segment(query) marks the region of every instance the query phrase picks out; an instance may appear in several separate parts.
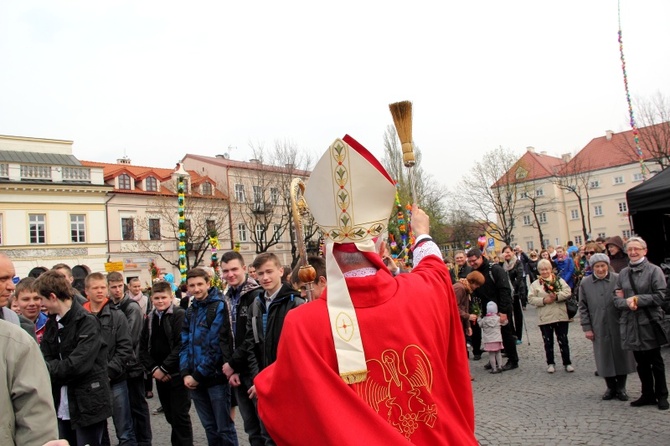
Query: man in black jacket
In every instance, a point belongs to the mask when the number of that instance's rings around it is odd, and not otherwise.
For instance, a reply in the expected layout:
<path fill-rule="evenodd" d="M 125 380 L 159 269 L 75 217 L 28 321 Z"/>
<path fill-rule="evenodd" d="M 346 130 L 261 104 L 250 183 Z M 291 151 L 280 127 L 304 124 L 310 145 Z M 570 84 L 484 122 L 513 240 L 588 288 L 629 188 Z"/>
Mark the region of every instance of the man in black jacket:
<path fill-rule="evenodd" d="M 509 280 L 507 274 L 501 266 L 489 262 L 478 248 L 474 248 L 468 251 L 467 256 L 469 265 L 475 270 L 484 275 L 485 279 L 485 283 L 472 294 L 480 298 L 482 308 L 485 309 L 488 302 L 492 301 L 496 303 L 498 307 L 501 323 L 510 320 L 512 316 L 512 292 Z M 501 327 L 501 332 L 504 346 L 508 359 L 507 363 L 502 368 L 504 371 L 518 368 L 519 361 L 516 348 L 516 339 L 511 324 L 507 324 Z M 473 347 L 476 351 L 480 350 L 481 346 L 475 344 Z"/>
<path fill-rule="evenodd" d="M 260 446 L 265 444 L 261 431 L 259 419 L 254 401 L 249 397 L 248 391 L 253 385 L 252 377 L 247 362 L 247 355 L 243 347 L 244 342 L 247 332 L 247 320 L 250 306 L 258 296 L 262 295 L 263 289 L 254 279 L 248 276 L 243 258 L 238 252 L 230 251 L 223 254 L 221 258 L 221 266 L 223 278 L 229 286 L 225 298 L 230 310 L 234 343 L 233 351 L 229 358 L 224 358 L 223 372 L 228 378 L 233 390 L 244 424 L 244 429 L 248 436 L 251 446 Z"/>
<path fill-rule="evenodd" d="M 191 406 L 188 391 L 184 385 L 179 368 L 179 354 L 181 346 L 181 331 L 186 310 L 174 305 L 171 284 L 165 281 L 159 281 L 152 286 L 151 300 L 153 308 L 148 315 L 144 325 L 140 346 L 140 358 L 146 372 L 156 380 L 156 387 L 166 420 L 172 426 L 171 440 L 172 446 L 193 446 L 192 426 L 189 411 Z"/>
<path fill-rule="evenodd" d="M 139 362 L 139 347 L 144 319 L 144 315 L 138 303 L 125 294 L 125 289 L 123 275 L 118 272 L 110 272 L 107 277 L 110 297 L 114 303 L 125 315 L 127 319 L 129 332 L 133 348 L 133 356 L 128 365 L 128 376 L 127 383 L 134 429 L 138 446 L 151 446 L 152 438 L 149 410 L 145 397 L 144 380 L 144 371 Z"/>
<path fill-rule="evenodd" d="M 283 268 L 276 255 L 271 253 L 262 253 L 257 256 L 252 265 L 255 269 L 258 281 L 265 292 L 255 298 L 248 311 L 246 334 L 243 347 L 247 356 L 247 365 L 253 379 L 258 373 L 276 360 L 278 343 L 286 314 L 292 309 L 305 302 L 291 286 L 281 281 L 283 274 Z M 261 421 L 261 429 L 266 445 L 275 445 L 265 430 Z M 249 388 L 249 395 L 255 402 L 256 398 L 255 385 Z"/>
<path fill-rule="evenodd" d="M 119 445 L 133 445 L 137 444 L 131 413 L 131 405 L 128 393 L 127 380 L 128 376 L 127 371 L 128 365 L 133 359 L 132 343 L 130 338 L 127 320 L 123 313 L 114 306 L 108 297 L 108 290 L 107 281 L 103 273 L 95 272 L 88 275 L 85 279 L 85 292 L 90 300 L 82 307 L 96 316 L 101 326 L 102 337 L 107 347 L 107 372 L 110 384 L 112 397 L 112 419 Z M 108 432 L 104 431 L 103 444 L 109 444 Z"/>
<path fill-rule="evenodd" d="M 112 415 L 110 389 L 107 374 L 107 348 L 102 338 L 100 325 L 94 316 L 85 311 L 79 304 L 73 301 L 73 292 L 68 281 L 57 272 L 48 270 L 35 283 L 35 287 L 41 297 L 50 317 L 40 346 L 50 374 L 58 420 L 60 437 L 66 439 L 72 444 L 88 444 L 92 446 L 100 446 L 106 419 Z"/>

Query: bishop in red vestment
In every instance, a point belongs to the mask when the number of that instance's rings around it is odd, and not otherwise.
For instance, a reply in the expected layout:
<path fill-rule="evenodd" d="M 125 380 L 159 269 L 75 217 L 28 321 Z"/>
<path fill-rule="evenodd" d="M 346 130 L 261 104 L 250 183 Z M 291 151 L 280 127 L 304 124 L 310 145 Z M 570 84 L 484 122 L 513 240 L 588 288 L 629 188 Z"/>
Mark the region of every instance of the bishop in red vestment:
<path fill-rule="evenodd" d="M 355 314 L 354 323 L 362 342 L 366 374 L 351 385 L 345 380 L 339 354 L 334 345 L 338 333 L 348 333 L 347 318 L 334 317 L 328 300 L 339 298 L 333 293 L 341 289 L 331 286 L 330 268 L 327 289 L 319 299 L 295 309 L 287 315 L 280 340 L 276 362 L 258 375 L 255 381 L 260 418 L 277 445 L 305 446 L 322 445 L 342 446 L 347 445 L 384 446 L 414 444 L 419 445 L 475 445 L 473 399 L 462 325 L 448 270 L 442 261 L 439 250 L 428 235 L 428 216 L 415 206 L 412 223 L 417 242 L 414 252 L 415 266 L 411 273 L 393 277 L 384 266 L 378 253 L 366 251 L 360 265 L 340 265 Z M 345 244 L 334 243 L 334 255 L 326 260 L 339 259 L 337 250 L 358 251 L 344 240 Z M 360 152 L 358 143 L 345 137 L 346 150 Z M 390 216 L 391 201 L 383 218 Z M 348 173 L 354 178 L 353 162 Z M 318 224 L 323 224 L 313 209 Z M 330 236 L 336 231 L 325 229 Z M 307 196 L 311 210 L 314 206 Z"/>

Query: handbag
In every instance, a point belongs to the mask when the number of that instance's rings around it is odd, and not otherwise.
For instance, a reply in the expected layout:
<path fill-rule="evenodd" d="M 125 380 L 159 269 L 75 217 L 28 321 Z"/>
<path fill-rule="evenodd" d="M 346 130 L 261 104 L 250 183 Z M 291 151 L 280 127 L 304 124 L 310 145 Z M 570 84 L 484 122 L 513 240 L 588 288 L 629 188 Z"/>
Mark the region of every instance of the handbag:
<path fill-rule="evenodd" d="M 643 309 L 652 327 L 654 334 L 656 340 L 660 346 L 666 345 L 670 343 L 670 318 L 667 318 L 662 308 L 660 309 L 661 313 L 661 319 L 652 319 L 651 313 L 647 307 L 641 309 Z M 629 269 L 628 273 L 630 284 L 636 296 L 638 292 L 630 270 Z"/>
<path fill-rule="evenodd" d="M 573 296 L 571 295 L 565 302 L 567 313 L 569 319 L 573 319 L 576 314 L 578 310 L 578 304 L 577 299 Z"/>

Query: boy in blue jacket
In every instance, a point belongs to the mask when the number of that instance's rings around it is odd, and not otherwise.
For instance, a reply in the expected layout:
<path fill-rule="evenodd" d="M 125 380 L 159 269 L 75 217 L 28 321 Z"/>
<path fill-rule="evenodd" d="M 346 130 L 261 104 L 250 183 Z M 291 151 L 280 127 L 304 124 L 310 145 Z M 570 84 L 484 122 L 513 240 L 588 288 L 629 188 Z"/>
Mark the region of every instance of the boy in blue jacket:
<path fill-rule="evenodd" d="M 188 389 L 207 437 L 209 445 L 238 445 L 234 422 L 230 416 L 231 392 L 228 382 L 222 371 L 224 353 L 229 359 L 232 349 L 232 333 L 229 312 L 218 289 L 210 286 L 211 280 L 207 272 L 201 268 L 193 268 L 187 272 L 187 287 L 194 299 L 185 316 L 181 336 L 182 345 L 180 351 L 180 371 L 185 385 Z"/>

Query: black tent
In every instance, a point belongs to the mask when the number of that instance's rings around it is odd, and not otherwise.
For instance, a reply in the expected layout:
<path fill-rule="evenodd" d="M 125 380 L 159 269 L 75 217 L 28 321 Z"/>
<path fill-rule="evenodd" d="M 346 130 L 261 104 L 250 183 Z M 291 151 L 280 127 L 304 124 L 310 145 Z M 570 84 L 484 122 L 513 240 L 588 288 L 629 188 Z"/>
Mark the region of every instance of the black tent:
<path fill-rule="evenodd" d="M 670 169 L 665 169 L 650 179 L 628 190 L 626 194 L 629 213 L 634 232 L 643 238 L 648 243 L 648 257 L 650 261 L 658 265 L 664 262 L 666 258 L 670 257 Z"/>

